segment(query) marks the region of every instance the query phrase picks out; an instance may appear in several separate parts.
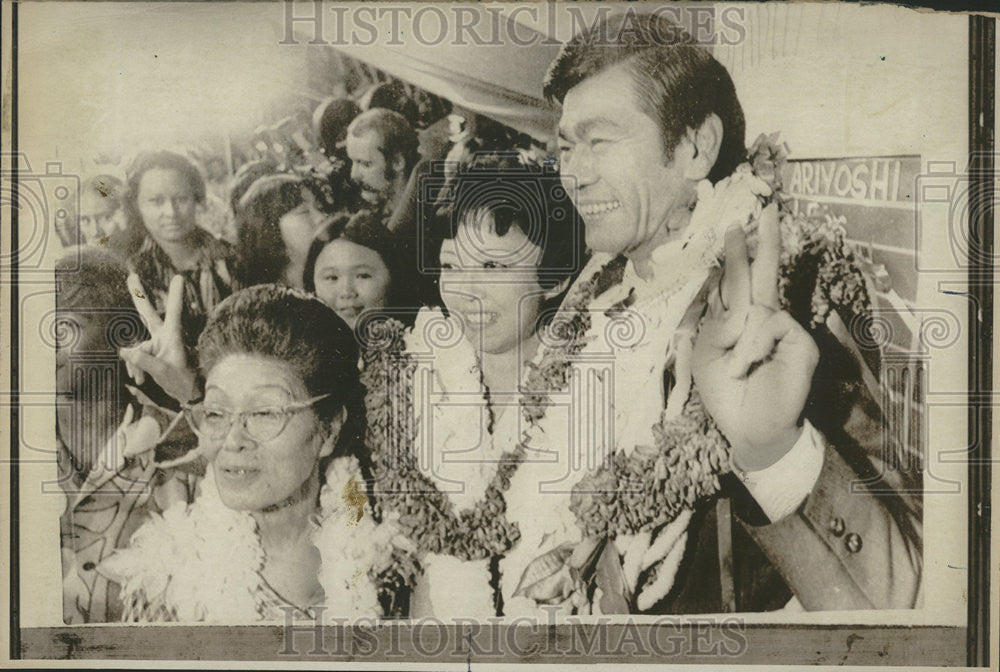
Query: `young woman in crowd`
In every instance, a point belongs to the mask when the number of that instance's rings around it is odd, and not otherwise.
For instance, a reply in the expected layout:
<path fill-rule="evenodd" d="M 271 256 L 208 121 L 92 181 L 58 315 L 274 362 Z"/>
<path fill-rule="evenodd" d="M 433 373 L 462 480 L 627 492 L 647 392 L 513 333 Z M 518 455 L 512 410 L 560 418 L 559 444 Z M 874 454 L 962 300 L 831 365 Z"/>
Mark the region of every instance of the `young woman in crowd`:
<path fill-rule="evenodd" d="M 314 233 L 324 217 L 318 207 L 318 195 L 309 181 L 301 177 L 283 173 L 264 176 L 253 183 L 241 199 L 236 214 L 238 264 L 236 274 L 239 285 L 245 287 L 268 283 L 278 283 L 301 289 L 305 261 Z"/>
<path fill-rule="evenodd" d="M 127 227 L 123 235 L 112 242 L 112 247 L 124 255 L 130 271 L 137 275 L 144 292 L 148 293 L 158 313 L 164 314 L 169 283 L 174 275 L 181 274 L 185 279 L 183 327 L 184 340 L 188 347 L 193 346 L 208 314 L 215 305 L 231 293 L 232 248 L 196 225 L 197 208 L 206 201 L 205 181 L 196 166 L 182 155 L 168 151 L 142 152 L 134 159 L 127 172 L 127 189 L 124 203 Z"/>
<path fill-rule="evenodd" d="M 353 328 L 357 326 L 362 313 L 379 311 L 390 315 L 406 324 L 411 324 L 417 308 L 416 299 L 412 292 L 416 261 L 406 257 L 404 242 L 394 235 L 369 211 L 364 210 L 353 215 L 339 214 L 317 232 L 306 257 L 303 279 L 304 289 L 314 293 Z"/>
<path fill-rule="evenodd" d="M 269 285 L 239 291 L 217 307 L 198 341 L 198 360 L 205 379 L 204 399 L 185 405 L 185 413 L 200 439 L 200 449 L 211 465 L 193 505 L 175 507 L 154 518 L 134 535 L 128 548 L 107 559 L 100 570 L 122 584 L 126 621 L 213 621 L 232 624 L 292 618 L 328 618 L 381 615 L 377 577 L 392 565 L 394 528 L 391 523 L 376 525 L 368 509 L 357 459 L 337 443 L 352 399 L 358 397 L 358 354 L 352 330 L 321 301 L 292 289 Z"/>
<path fill-rule="evenodd" d="M 539 344 L 539 328 L 552 314 L 564 288 L 584 261 L 583 238 L 575 210 L 562 190 L 551 192 L 552 178 L 519 164 L 515 157 L 493 156 L 479 159 L 456 177 L 444 207 L 429 225 L 440 243 L 440 289 L 445 308 L 422 308 L 413 328 L 366 354 L 363 379 L 367 389 L 368 441 L 376 473 L 375 494 L 383 510 L 406 512 L 404 532 L 417 548 L 423 574 L 415 581 L 410 616 L 487 617 L 500 613 L 498 561 L 516 540 L 516 532 L 506 521 L 504 499 L 520 433 L 519 393 Z M 413 421 L 398 425 L 394 418 L 412 402 Z"/>

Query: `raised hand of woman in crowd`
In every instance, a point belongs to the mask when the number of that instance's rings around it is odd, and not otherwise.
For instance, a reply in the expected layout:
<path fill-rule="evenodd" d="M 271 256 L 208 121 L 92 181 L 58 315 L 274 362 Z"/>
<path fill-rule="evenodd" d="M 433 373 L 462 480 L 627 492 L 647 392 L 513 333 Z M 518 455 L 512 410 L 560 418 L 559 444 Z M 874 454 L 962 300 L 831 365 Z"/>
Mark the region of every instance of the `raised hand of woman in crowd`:
<path fill-rule="evenodd" d="M 191 401 L 196 395 L 196 375 L 188 366 L 181 330 L 181 315 L 183 307 L 184 278 L 178 274 L 172 278 L 169 288 L 164 318 L 160 318 L 136 274 L 130 274 L 127 281 L 134 305 L 150 334 L 150 339 L 132 348 L 123 348 L 120 353 L 129 374 L 138 384 L 142 384 L 148 374 L 168 395 L 181 402 Z"/>
<path fill-rule="evenodd" d="M 800 420 L 819 358 L 818 348 L 810 335 L 779 303 L 780 232 L 776 205 L 771 205 L 762 212 L 756 256 L 751 265 L 745 235 L 741 228 L 735 227 L 726 234 L 724 272 L 720 294 L 709 301 L 709 312 L 696 338 L 692 361 L 692 374 L 708 411 L 731 445 L 735 466 L 748 472 L 768 467 L 787 453 L 801 433 Z"/>

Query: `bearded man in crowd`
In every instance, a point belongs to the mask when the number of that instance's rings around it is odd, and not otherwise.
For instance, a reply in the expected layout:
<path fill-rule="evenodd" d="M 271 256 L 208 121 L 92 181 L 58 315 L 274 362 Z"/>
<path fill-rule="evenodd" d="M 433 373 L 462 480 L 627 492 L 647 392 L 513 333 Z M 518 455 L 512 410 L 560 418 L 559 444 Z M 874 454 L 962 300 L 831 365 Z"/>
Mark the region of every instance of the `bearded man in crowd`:
<path fill-rule="evenodd" d="M 387 220 L 402 206 L 410 176 L 419 159 L 418 148 L 418 136 L 407 120 L 399 113 L 381 108 L 373 108 L 357 116 L 348 127 L 346 139 L 346 150 L 351 163 L 351 179 L 360 191 L 361 196 L 371 209 Z"/>

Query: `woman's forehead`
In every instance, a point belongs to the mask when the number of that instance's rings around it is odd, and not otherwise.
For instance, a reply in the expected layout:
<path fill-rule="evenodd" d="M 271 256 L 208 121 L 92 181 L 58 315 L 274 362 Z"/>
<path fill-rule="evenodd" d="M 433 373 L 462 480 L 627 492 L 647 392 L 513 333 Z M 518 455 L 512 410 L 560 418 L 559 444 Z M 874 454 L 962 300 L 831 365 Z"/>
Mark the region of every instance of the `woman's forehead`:
<path fill-rule="evenodd" d="M 342 266 L 355 266 L 377 264 L 385 265 L 381 255 L 378 250 L 342 237 L 331 241 L 322 249 L 317 258 L 317 266 L 331 265 Z"/>
<path fill-rule="evenodd" d="M 283 392 L 287 395 L 301 393 L 305 387 L 301 377 L 290 364 L 264 355 L 248 353 L 229 354 L 219 360 L 206 375 L 206 394 L 211 391 L 233 397 L 238 397 L 267 392 Z"/>
<path fill-rule="evenodd" d="M 163 190 L 164 188 L 189 190 L 190 186 L 185 176 L 181 172 L 174 168 L 157 166 L 146 170 L 142 175 L 139 181 L 139 191 Z"/>

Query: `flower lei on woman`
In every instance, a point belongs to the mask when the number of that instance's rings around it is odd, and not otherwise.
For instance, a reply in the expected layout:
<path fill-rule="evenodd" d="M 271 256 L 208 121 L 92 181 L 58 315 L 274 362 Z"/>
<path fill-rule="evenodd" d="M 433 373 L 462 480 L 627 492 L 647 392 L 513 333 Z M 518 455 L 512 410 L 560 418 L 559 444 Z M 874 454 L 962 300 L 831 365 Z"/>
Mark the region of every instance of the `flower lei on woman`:
<path fill-rule="evenodd" d="M 523 449 L 514 437 L 494 436 L 493 416 L 477 359 L 454 322 L 437 310 L 422 309 L 411 331 L 395 320 L 368 322 L 358 327 L 365 340 L 362 382 L 366 389 L 367 440 L 373 464 L 376 508 L 379 513 L 396 516 L 403 535 L 413 542 L 425 576 L 424 588 L 435 612 L 445 615 L 495 616 L 496 612 L 496 581 L 491 560 L 507 551 L 519 539 L 519 530 L 505 518 L 506 505 L 503 494 L 523 457 Z M 466 491 L 462 494 L 444 492 L 438 485 L 444 473 L 421 466 L 421 458 L 463 451 L 464 445 L 451 445 L 469 433 L 470 423 L 479 423 L 479 411 L 488 413 L 487 453 L 456 474 Z M 441 408 L 424 400 L 417 389 L 420 368 L 426 364 L 430 355 L 429 372 L 443 385 L 445 394 L 476 394 L 479 408 L 467 404 Z M 434 343 L 433 334 L 442 330 L 459 335 L 459 341 L 446 347 Z M 454 581 L 463 582 L 462 604 L 452 604 Z M 433 425 L 434 440 L 422 440 Z M 510 448 L 503 451 L 503 442 L 509 439 Z M 407 559 L 411 567 L 418 561 L 412 557 Z M 442 351 L 446 357 L 433 356 Z"/>
<path fill-rule="evenodd" d="M 375 473 L 376 509 L 397 511 L 402 532 L 414 541 L 419 551 L 452 555 L 462 560 L 480 560 L 505 552 L 519 537 L 517 528 L 508 523 L 503 514 L 506 508 L 502 493 L 509 485 L 509 479 L 524 455 L 519 443 L 500 457 L 495 473 L 486 485 L 482 496 L 473 506 L 460 509 L 419 467 L 412 446 L 416 435 L 413 387 L 419 362 L 406 351 L 406 334 L 403 324 L 394 320 L 367 324 L 368 347 L 364 348 L 362 382 L 366 389 L 367 436 Z M 434 324 L 421 320 L 414 329 L 433 328 Z"/>
<path fill-rule="evenodd" d="M 99 570 L 121 583 L 124 607 L 123 620 L 134 622 L 171 621 L 187 622 L 210 621 L 232 624 L 244 624 L 285 618 L 289 608 L 297 618 L 309 618 L 312 614 L 286 604 L 268 588 L 260 573 L 266 560 L 252 515 L 230 509 L 222 503 L 212 477 L 203 480 L 200 494 L 192 505 L 176 504 L 151 520 L 132 536 L 131 545 L 105 560 Z M 328 469 L 312 539 L 320 553 L 322 562 L 318 577 L 326 598 L 317 616 L 322 619 L 375 618 L 381 615 L 379 587 L 395 564 L 400 546 L 408 547 L 391 516 L 377 525 L 361 491 L 361 472 L 356 458 L 346 457 L 335 459 Z"/>
<path fill-rule="evenodd" d="M 506 555 L 510 562 L 523 532 L 508 516 L 507 493 L 526 455 L 532 434 L 553 434 L 543 426 L 554 395 L 568 388 L 573 363 L 594 339 L 591 303 L 621 282 L 626 264 L 622 257 L 610 260 L 587 278 L 576 283 L 550 326 L 553 332 L 530 368 L 520 403 L 529 431 L 501 460 L 481 499 L 470 509 L 459 510 L 418 467 L 410 447 L 415 434 L 412 391 L 417 362 L 406 354 L 404 328 L 390 319 L 370 333 L 362 377 L 367 393 L 368 442 L 375 468 L 377 507 L 398 513 L 401 529 L 420 551 L 470 560 Z M 595 539 L 652 531 L 676 519 L 680 513 L 719 491 L 719 476 L 730 469 L 727 443 L 703 408 L 688 371 L 679 374 L 667 405 L 652 429 L 653 445 L 615 450 L 601 467 L 585 475 L 575 486 L 566 511 L 587 543 L 565 544 L 529 562 L 520 559 L 517 576 L 503 578 L 505 582 L 518 582 L 514 595 L 545 603 L 568 597 L 586 573 L 572 554 L 582 547 L 601 550 Z M 684 256 L 696 263 L 673 265 L 660 284 L 666 295 L 683 287 L 698 270 L 718 269 L 722 239 L 734 213 L 749 232 L 767 201 L 774 200 L 782 207 L 782 303 L 799 322 L 814 327 L 823 323 L 831 310 L 865 316 L 870 311 L 866 281 L 846 244 L 842 225 L 825 211 L 808 217 L 788 211 L 779 175 L 787 151 L 772 137 L 761 136 L 751 149 L 749 162 L 714 187 L 706 181 L 699 186 L 699 201 L 683 243 Z M 627 312 L 636 299 L 631 293 L 604 313 Z M 703 300 L 703 292 L 687 289 L 692 304 Z M 567 515 L 547 505 L 545 519 Z M 656 571 L 646 578 L 647 585 L 656 581 Z M 685 335 L 693 336 L 685 315 Z M 596 552 L 585 558 L 591 569 Z"/>

